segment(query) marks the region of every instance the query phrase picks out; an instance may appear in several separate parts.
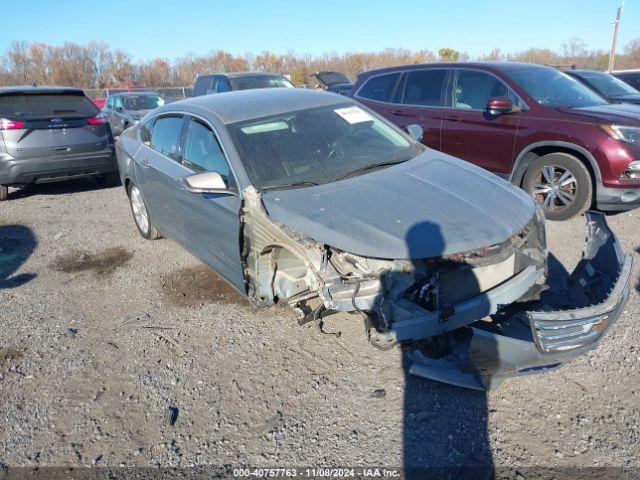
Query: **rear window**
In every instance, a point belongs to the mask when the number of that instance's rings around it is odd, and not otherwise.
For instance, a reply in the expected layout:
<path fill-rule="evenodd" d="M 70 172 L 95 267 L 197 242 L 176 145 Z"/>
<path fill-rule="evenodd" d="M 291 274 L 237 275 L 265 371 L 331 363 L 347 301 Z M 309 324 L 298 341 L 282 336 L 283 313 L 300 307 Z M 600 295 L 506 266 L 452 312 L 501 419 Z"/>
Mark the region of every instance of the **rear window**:
<path fill-rule="evenodd" d="M 264 88 L 274 88 L 285 87 L 292 88 L 293 86 L 287 79 L 281 76 L 271 76 L 261 75 L 259 76 L 245 76 L 233 78 L 232 82 L 235 86 L 235 90 L 259 89 Z"/>
<path fill-rule="evenodd" d="M 360 97 L 377 101 L 390 102 L 396 85 L 400 77 L 400 73 L 393 73 L 391 74 L 382 75 L 370 78 L 360 89 L 357 94 Z"/>
<path fill-rule="evenodd" d="M 97 107 L 84 95 L 71 94 L 11 94 L 0 96 L 0 117 L 5 117 L 25 119 L 46 119 L 56 117 L 66 118 L 81 117 L 91 117 L 96 115 L 99 111 Z"/>

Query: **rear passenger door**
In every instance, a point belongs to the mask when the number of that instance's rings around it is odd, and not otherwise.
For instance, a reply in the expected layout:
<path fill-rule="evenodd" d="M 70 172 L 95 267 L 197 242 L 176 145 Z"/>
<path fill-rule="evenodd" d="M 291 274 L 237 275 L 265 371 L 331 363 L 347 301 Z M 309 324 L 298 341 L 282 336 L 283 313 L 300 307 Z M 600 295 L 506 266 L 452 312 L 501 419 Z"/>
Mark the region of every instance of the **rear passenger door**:
<path fill-rule="evenodd" d="M 181 162 L 181 141 L 184 122 L 184 116 L 180 114 L 166 114 L 156 118 L 153 125 L 149 142 L 143 143 L 134 158 L 135 162 L 136 178 L 151 217 L 162 233 L 178 241 L 182 234 L 180 225 L 182 212 L 177 208 L 176 193 L 178 186 L 176 179 L 189 174 L 190 170 L 183 166 Z"/>
<path fill-rule="evenodd" d="M 517 113 L 502 115 L 490 115 L 486 109 L 489 98 L 508 98 L 516 105 L 525 106 L 514 92 L 498 77 L 488 72 L 471 69 L 454 69 L 452 87 L 449 93 L 448 106 L 443 112 L 441 136 L 441 151 L 463 159 L 496 173 L 508 174 L 513 163 L 515 141 L 521 115 Z"/>
<path fill-rule="evenodd" d="M 437 150 L 441 150 L 441 133 L 442 109 L 445 105 L 448 75 L 448 71 L 444 69 L 431 68 L 422 70 L 412 70 L 406 73 L 399 97 L 401 101 L 391 112 L 395 123 L 402 127 L 412 124 L 417 124 L 422 127 L 424 134 L 422 142 L 429 147 Z"/>
<path fill-rule="evenodd" d="M 422 127 L 424 132 L 423 143 L 431 148 L 440 149 L 440 138 L 441 108 L 444 104 L 448 74 L 445 69 L 425 69 L 406 72 L 395 72 L 372 77 L 364 83 L 355 96 L 360 101 L 379 113 L 401 128 L 411 124 L 418 124 Z"/>

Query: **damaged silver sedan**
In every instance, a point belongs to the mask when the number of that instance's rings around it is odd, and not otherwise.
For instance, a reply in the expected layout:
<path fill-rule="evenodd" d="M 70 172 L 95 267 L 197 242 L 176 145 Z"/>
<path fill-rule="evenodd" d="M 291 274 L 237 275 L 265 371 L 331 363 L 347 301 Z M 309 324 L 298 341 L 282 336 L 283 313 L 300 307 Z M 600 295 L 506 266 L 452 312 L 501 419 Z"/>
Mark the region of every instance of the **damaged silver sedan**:
<path fill-rule="evenodd" d="M 533 200 L 518 188 L 473 165 L 421 145 L 422 129 L 410 125 L 405 133 L 362 106 L 339 95 L 295 89 L 274 89 L 205 96 L 168 104 L 146 115 L 139 125 L 124 132 L 117 144 L 118 164 L 137 227 L 144 238 L 170 237 L 218 272 L 257 308 L 287 301 L 295 311 L 300 323 L 317 321 L 335 312 L 350 312 L 364 319 L 369 340 L 374 347 L 386 349 L 401 345 L 413 362 L 413 374 L 469 388 L 483 389 L 497 386 L 505 377 L 545 371 L 595 346 L 619 315 L 628 297 L 631 257 L 625 254 L 600 213 L 586 212 L 587 241 L 581 261 L 568 279 L 572 301 L 568 309 L 554 311 L 539 300 L 547 286 L 547 256 L 543 213 Z"/>

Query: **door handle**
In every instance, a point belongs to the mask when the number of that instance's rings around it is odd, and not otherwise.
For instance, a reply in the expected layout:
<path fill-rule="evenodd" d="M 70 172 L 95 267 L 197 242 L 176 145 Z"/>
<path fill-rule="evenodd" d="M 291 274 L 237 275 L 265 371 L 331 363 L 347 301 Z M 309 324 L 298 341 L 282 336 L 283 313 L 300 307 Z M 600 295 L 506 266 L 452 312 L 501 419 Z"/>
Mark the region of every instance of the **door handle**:
<path fill-rule="evenodd" d="M 404 116 L 404 112 L 401 110 L 393 110 L 392 109 L 391 114 L 398 116 Z"/>
<path fill-rule="evenodd" d="M 145 157 L 144 157 L 140 159 L 140 166 L 143 168 L 149 168 L 150 165 L 148 159 Z"/>
<path fill-rule="evenodd" d="M 449 115 L 444 117 L 444 120 L 453 122 L 457 122 L 460 121 L 460 117 L 456 115 Z"/>

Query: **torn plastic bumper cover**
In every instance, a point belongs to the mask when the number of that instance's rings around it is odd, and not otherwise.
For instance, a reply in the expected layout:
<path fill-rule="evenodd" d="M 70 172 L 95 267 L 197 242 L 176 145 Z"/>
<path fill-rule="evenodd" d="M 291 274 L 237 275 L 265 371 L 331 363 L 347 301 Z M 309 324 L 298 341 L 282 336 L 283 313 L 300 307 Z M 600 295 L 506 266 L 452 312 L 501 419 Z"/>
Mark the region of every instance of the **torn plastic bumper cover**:
<path fill-rule="evenodd" d="M 468 388 L 483 390 L 496 387 L 507 377 L 534 373 L 553 368 L 570 359 L 595 347 L 606 332 L 620 315 L 628 297 L 632 257 L 624 253 L 617 239 L 608 227 L 604 215 L 593 212 L 585 213 L 587 240 L 581 259 L 568 280 L 566 285 L 583 296 L 585 307 L 568 310 L 546 311 L 522 311 L 503 316 L 494 316 L 491 321 L 478 321 L 455 332 L 455 345 L 443 356 L 430 356 L 418 348 L 407 352 L 412 363 L 410 373 L 430 379 Z M 494 302 L 487 293 L 484 297 L 485 304 Z"/>

